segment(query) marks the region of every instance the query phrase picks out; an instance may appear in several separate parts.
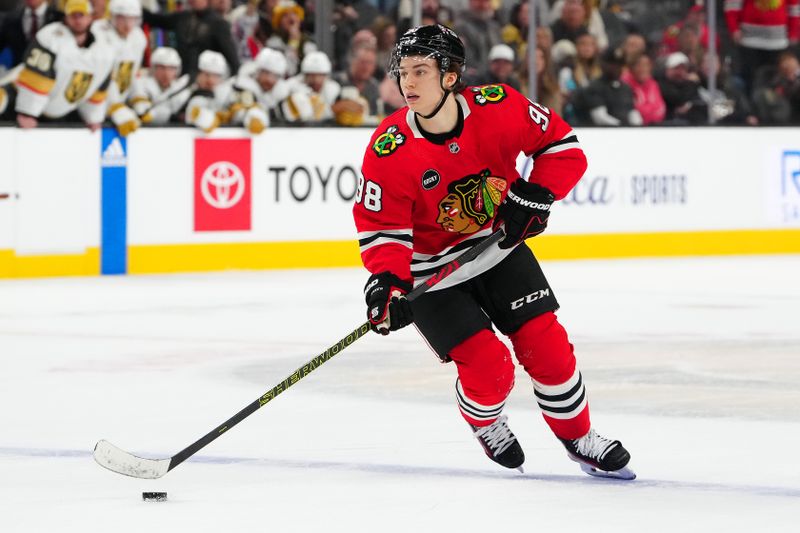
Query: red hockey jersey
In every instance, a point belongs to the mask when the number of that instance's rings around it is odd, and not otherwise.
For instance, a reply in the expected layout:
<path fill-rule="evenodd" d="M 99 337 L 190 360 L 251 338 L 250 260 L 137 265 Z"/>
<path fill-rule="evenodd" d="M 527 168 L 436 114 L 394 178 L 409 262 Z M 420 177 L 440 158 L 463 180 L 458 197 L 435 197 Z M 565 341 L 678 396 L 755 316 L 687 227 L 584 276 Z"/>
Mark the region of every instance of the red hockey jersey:
<path fill-rule="evenodd" d="M 455 96 L 463 119 L 451 137 L 425 135 L 418 126 L 415 113 L 406 107 L 387 117 L 373 134 L 363 160 L 362 171 L 353 211 L 364 265 L 372 274 L 388 270 L 403 279 L 422 282 L 444 265 L 491 234 L 493 218 L 511 183 L 520 177 L 515 164 L 521 152 L 533 159 L 533 168 L 529 180 L 550 189 L 559 200 L 572 189 L 586 170 L 587 163 L 574 132 L 563 119 L 540 104 L 534 103 L 504 84 L 467 88 Z M 501 261 L 512 250 L 501 250 L 496 245 L 470 264 L 466 265 L 437 285 L 437 289 L 448 287 L 482 273 Z"/>
<path fill-rule="evenodd" d="M 730 33 L 741 31 L 741 43 L 744 47 L 767 50 L 780 50 L 786 48 L 790 42 L 797 42 L 800 37 L 800 0 L 726 0 L 724 6 L 726 20 Z"/>

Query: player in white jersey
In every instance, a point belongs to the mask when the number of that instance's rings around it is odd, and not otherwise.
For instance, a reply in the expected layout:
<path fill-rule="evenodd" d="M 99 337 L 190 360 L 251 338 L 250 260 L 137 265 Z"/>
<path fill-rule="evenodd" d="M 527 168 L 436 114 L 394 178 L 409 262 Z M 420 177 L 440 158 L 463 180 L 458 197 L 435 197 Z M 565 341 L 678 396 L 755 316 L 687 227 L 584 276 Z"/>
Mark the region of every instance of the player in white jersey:
<path fill-rule="evenodd" d="M 280 103 L 289 96 L 290 87 L 285 78 L 288 68 L 287 59 L 282 52 L 269 48 L 264 48 L 258 54 L 252 64 L 253 71 L 251 75 L 260 88 L 259 102 L 269 112 L 276 109 Z"/>
<path fill-rule="evenodd" d="M 108 114 L 121 136 L 126 136 L 136 130 L 140 125 L 140 120 L 136 114 L 126 103 L 133 82 L 141 65 L 147 42 L 144 32 L 140 29 L 142 11 L 140 0 L 111 0 L 109 5 L 110 19 L 97 20 L 92 25 L 91 30 L 98 40 L 106 42 L 114 51 L 115 56 L 111 82 L 108 94 Z"/>
<path fill-rule="evenodd" d="M 149 75 L 137 77 L 133 81 L 128 102 L 144 124 L 164 125 L 177 118 L 179 113 L 185 106 L 192 91 L 186 88 L 186 76 L 179 79 L 182 63 L 179 55 L 175 49 L 168 47 L 160 47 L 153 51 L 150 57 L 150 67 Z"/>
<path fill-rule="evenodd" d="M 106 93 L 113 64 L 113 52 L 102 42 L 97 40 L 89 30 L 92 10 L 89 0 L 68 0 L 64 6 L 65 18 L 63 23 L 57 22 L 48 25 L 39 31 L 26 52 L 22 68 L 12 86 L 5 88 L 8 95 L 7 114 L 15 113 L 17 124 L 24 129 L 36 127 L 40 118 L 59 119 L 66 117 L 77 110 L 79 117 L 92 131 L 99 128 L 106 114 Z"/>
<path fill-rule="evenodd" d="M 280 106 L 283 117 L 289 122 L 319 123 L 328 121 L 334 118 L 332 107 L 339 97 L 341 89 L 340 85 L 330 78 L 331 70 L 331 64 L 324 52 L 317 51 L 306 55 L 301 64 L 301 73 L 288 80 L 290 95 Z"/>
<path fill-rule="evenodd" d="M 281 52 L 267 48 L 260 51 L 254 61 L 247 63 L 241 67 L 237 76 L 229 80 L 225 84 L 229 90 L 226 101 L 229 118 L 229 124 L 242 126 L 252 133 L 258 134 L 270 124 L 269 114 L 270 110 L 276 107 L 278 103 L 289 96 L 288 85 L 284 79 L 287 67 L 286 57 Z"/>
<path fill-rule="evenodd" d="M 206 50 L 199 55 L 198 62 L 198 72 L 195 83 L 196 89 L 192 92 L 185 109 L 184 119 L 186 124 L 192 125 L 208 133 L 223 123 L 227 122 L 225 101 L 228 92 L 222 84 L 227 76 L 227 64 L 223 55 L 217 52 Z"/>

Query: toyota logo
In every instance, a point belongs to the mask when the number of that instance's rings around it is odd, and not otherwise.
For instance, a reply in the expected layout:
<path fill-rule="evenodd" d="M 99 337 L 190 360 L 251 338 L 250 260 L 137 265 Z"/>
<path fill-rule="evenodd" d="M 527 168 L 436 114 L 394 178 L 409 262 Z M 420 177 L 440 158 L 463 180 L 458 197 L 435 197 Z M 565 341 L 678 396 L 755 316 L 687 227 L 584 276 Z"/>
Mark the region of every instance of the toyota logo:
<path fill-rule="evenodd" d="M 227 209 L 236 205 L 244 195 L 245 189 L 245 181 L 243 173 L 235 164 L 227 161 L 219 161 L 209 166 L 204 172 L 201 178 L 201 192 L 203 197 L 208 204 L 218 209 Z"/>

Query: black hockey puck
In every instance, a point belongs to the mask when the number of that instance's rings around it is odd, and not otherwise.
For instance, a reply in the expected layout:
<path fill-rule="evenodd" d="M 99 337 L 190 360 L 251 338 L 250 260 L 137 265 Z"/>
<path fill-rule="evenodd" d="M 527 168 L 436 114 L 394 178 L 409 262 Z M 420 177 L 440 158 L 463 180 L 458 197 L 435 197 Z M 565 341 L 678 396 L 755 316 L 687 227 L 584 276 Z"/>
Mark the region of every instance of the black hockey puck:
<path fill-rule="evenodd" d="M 160 502 L 167 501 L 167 492 L 143 492 L 142 497 L 143 501 L 150 502 Z"/>

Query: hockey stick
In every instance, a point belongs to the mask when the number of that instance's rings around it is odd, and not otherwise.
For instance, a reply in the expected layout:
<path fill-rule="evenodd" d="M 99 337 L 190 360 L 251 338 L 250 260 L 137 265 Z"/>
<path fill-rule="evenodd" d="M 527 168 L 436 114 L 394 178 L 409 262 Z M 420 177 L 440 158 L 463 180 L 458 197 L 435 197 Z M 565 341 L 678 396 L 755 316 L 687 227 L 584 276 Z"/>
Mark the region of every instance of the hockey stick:
<path fill-rule="evenodd" d="M 156 479 L 163 476 L 280 394 L 362 337 L 370 330 L 370 322 L 365 322 L 335 344 L 302 366 L 277 385 L 216 428 L 172 457 L 164 459 L 150 459 L 138 457 L 123 450 L 104 440 L 97 442 L 94 451 L 94 458 L 98 464 L 116 473 L 143 479 Z M 435 274 L 412 290 L 407 296 L 408 300 L 412 301 L 474 259 L 505 236 L 500 229 L 439 269 Z"/>
<path fill-rule="evenodd" d="M 177 79 L 178 85 L 177 87 L 168 92 L 161 94 L 150 103 L 147 108 L 140 113 L 137 113 L 138 117 L 141 118 L 158 106 L 168 101 L 185 90 L 190 89 L 195 85 L 190 83 L 191 80 L 188 74 L 185 74 Z"/>

